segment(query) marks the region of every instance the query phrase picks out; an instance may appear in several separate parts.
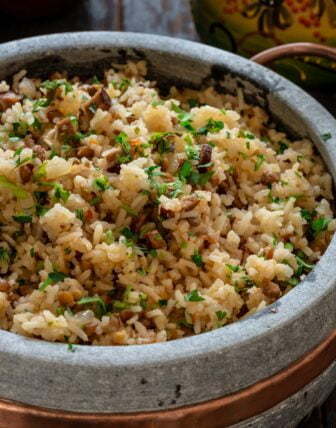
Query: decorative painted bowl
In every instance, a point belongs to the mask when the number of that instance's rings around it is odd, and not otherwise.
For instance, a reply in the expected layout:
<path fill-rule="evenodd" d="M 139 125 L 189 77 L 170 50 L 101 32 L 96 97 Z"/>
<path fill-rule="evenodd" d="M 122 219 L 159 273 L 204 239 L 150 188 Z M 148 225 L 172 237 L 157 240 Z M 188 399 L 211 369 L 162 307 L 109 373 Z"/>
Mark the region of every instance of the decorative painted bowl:
<path fill-rule="evenodd" d="M 203 41 L 213 45 L 238 54 L 250 57 L 264 50 L 286 43 L 303 42 L 320 43 L 336 47 L 336 0 L 191 0 L 197 30 Z M 310 87 L 329 87 L 336 84 L 336 61 L 318 55 L 307 55 L 275 60 L 273 66 L 275 70 L 303 86 Z"/>
<path fill-rule="evenodd" d="M 68 352 L 67 346 L 23 337 L 6 331 L 0 331 L 0 426 L 25 427 L 84 427 L 147 428 L 205 427 L 220 428 L 231 425 L 242 427 L 291 427 L 315 406 L 322 402 L 336 385 L 336 272 L 335 268 L 336 244 L 334 239 L 316 267 L 297 287 L 274 304 L 243 320 L 207 333 L 164 343 L 146 345 L 103 347 L 78 345 L 74 353 Z M 234 91 L 241 87 L 248 99 L 267 109 L 271 115 L 292 133 L 310 138 L 323 157 L 332 176 L 336 179 L 336 122 L 326 110 L 302 90 L 275 73 L 255 63 L 230 53 L 197 43 L 150 35 L 102 32 L 89 32 L 44 36 L 0 45 L 0 80 L 24 68 L 31 74 L 45 76 L 53 70 L 65 70 L 82 75 L 95 74 L 113 62 L 142 59 L 148 60 L 150 77 L 157 80 L 163 89 L 173 84 L 199 87 L 220 81 L 225 91 Z M 320 136 L 331 132 L 333 137 L 326 142 Z"/>

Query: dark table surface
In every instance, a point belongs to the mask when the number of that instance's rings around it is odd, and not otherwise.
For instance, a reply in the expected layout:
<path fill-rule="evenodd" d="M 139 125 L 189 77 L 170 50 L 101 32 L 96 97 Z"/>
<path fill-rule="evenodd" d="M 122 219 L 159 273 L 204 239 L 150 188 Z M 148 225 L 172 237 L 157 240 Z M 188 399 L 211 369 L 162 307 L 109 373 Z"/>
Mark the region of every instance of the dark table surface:
<path fill-rule="evenodd" d="M 33 21 L 29 20 L 16 20 L 3 14 L 0 9 L 0 42 L 4 42 L 25 37 L 37 35 L 73 31 L 98 30 L 111 30 L 153 33 L 193 40 L 198 40 L 190 12 L 188 0 L 70 0 L 66 8 L 63 7 L 58 16 L 37 19 Z M 322 406 L 317 408 L 300 424 L 299 428 L 336 428 L 336 390 Z M 319 91 L 310 92 L 336 117 L 336 88 L 331 88 L 326 94 Z"/>

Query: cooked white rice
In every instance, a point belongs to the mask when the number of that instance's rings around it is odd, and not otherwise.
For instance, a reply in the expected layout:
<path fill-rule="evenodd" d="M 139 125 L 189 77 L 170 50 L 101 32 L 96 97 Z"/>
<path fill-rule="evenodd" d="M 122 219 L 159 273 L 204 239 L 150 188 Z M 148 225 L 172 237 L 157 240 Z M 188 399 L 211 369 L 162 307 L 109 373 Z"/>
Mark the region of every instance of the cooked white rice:
<path fill-rule="evenodd" d="M 47 81 L 30 78 L 23 71 L 14 77 L 12 85 L 0 82 L 0 191 L 1 213 L 0 270 L 0 328 L 24 335 L 51 341 L 105 345 L 140 344 L 164 341 L 218 328 L 253 313 L 271 303 L 296 286 L 313 267 L 327 246 L 336 226 L 330 202 L 333 198 L 331 178 L 309 140 L 289 140 L 285 133 L 277 131 L 263 110 L 245 103 L 241 92 L 236 97 L 217 93 L 212 87 L 202 91 L 172 89 L 168 98 L 161 97 L 155 83 L 145 80 L 146 66 L 143 62 L 117 66 L 106 72 L 101 82 L 96 78 L 85 82 L 57 73 Z"/>

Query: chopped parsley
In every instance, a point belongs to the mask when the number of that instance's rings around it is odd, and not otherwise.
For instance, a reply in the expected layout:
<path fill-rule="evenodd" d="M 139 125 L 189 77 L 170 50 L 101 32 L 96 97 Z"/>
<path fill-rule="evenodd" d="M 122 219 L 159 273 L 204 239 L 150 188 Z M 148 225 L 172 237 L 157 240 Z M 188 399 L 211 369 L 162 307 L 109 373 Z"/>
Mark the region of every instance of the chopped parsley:
<path fill-rule="evenodd" d="M 168 132 L 156 132 L 150 137 L 149 142 L 157 147 L 157 151 L 162 155 L 162 154 L 170 152 L 173 150 L 173 146 L 170 140 L 169 141 L 169 137 L 173 135 L 172 133 Z"/>
<path fill-rule="evenodd" d="M 310 211 L 306 209 L 301 209 L 301 215 L 307 222 L 309 227 L 307 233 L 309 238 L 315 239 L 314 238 L 320 233 L 326 230 L 327 230 L 329 224 L 331 220 L 326 218 L 322 216 L 323 217 L 316 218 L 317 214 L 317 211 L 315 210 Z"/>
<path fill-rule="evenodd" d="M 193 329 L 193 325 L 192 324 L 187 322 L 187 320 L 183 319 L 182 319 L 178 321 L 178 325 L 181 327 L 184 327 L 189 329 Z"/>
<path fill-rule="evenodd" d="M 148 254 L 152 257 L 154 258 L 157 257 L 157 251 L 156 249 L 153 249 L 149 250 Z"/>
<path fill-rule="evenodd" d="M 196 99 L 188 99 L 187 101 L 190 108 L 193 108 L 199 106 L 199 101 Z"/>
<path fill-rule="evenodd" d="M 321 135 L 322 140 L 325 142 L 326 142 L 330 139 L 332 138 L 332 134 L 329 132 L 327 133 L 325 133 Z"/>
<path fill-rule="evenodd" d="M 303 268 L 309 270 L 313 269 L 314 265 L 307 263 L 304 259 L 305 255 L 303 254 L 300 258 L 297 254 L 296 259 L 298 266 Z"/>
<path fill-rule="evenodd" d="M 225 311 L 217 311 L 216 314 L 218 320 L 220 321 L 226 318 L 227 314 Z"/>
<path fill-rule="evenodd" d="M 202 267 L 203 265 L 203 260 L 201 254 L 200 255 L 199 251 L 195 250 L 195 251 L 191 258 L 192 258 L 192 260 L 198 267 Z"/>
<path fill-rule="evenodd" d="M 177 115 L 177 116 L 180 121 L 180 125 L 186 129 L 191 132 L 195 132 L 195 130 L 192 125 L 191 120 L 191 114 L 187 112 L 180 108 L 177 104 L 173 103 L 171 103 L 171 109 L 178 114 Z"/>
<path fill-rule="evenodd" d="M 138 213 L 128 205 L 126 204 L 122 204 L 122 206 L 121 206 L 124 211 L 126 211 L 126 213 L 134 217 L 137 217 L 138 215 Z"/>
<path fill-rule="evenodd" d="M 198 129 L 197 133 L 200 135 L 206 135 L 209 133 L 217 133 L 221 131 L 224 127 L 224 123 L 221 121 L 216 120 L 212 119 L 209 119 L 206 125 Z"/>
<path fill-rule="evenodd" d="M 160 105 L 163 105 L 164 103 L 164 101 L 157 99 L 159 100 L 156 100 L 152 101 L 151 105 L 154 107 L 156 107 Z"/>
<path fill-rule="evenodd" d="M 288 285 L 292 286 L 293 287 L 297 285 L 300 281 L 298 278 L 294 277 L 291 278 L 287 281 Z"/>
<path fill-rule="evenodd" d="M 260 169 L 265 160 L 265 156 L 262 154 L 258 154 L 257 157 L 257 161 L 255 162 L 255 166 L 254 170 L 257 171 Z"/>
<path fill-rule="evenodd" d="M 20 224 L 31 223 L 32 221 L 32 217 L 31 215 L 20 214 L 12 216 L 13 220 Z"/>
<path fill-rule="evenodd" d="M 64 80 L 55 80 L 49 81 L 51 80 L 47 80 L 43 82 L 42 82 L 40 86 L 43 88 L 48 90 L 49 91 L 54 91 L 58 88 L 62 86 L 64 86 L 65 94 L 67 94 L 73 90 L 73 88 L 71 84 L 68 81 Z"/>
<path fill-rule="evenodd" d="M 47 177 L 46 176 L 47 172 L 46 171 L 46 166 L 47 166 L 46 162 L 43 162 L 37 169 L 37 170 L 34 175 L 34 178 L 37 180 L 41 178 Z"/>
<path fill-rule="evenodd" d="M 284 248 L 290 250 L 291 252 L 294 248 L 294 246 L 291 242 L 287 242 L 284 244 Z"/>
<path fill-rule="evenodd" d="M 311 226 L 312 229 L 315 234 L 315 236 L 320 233 L 326 230 L 331 220 L 323 217 L 321 217 L 312 221 Z"/>
<path fill-rule="evenodd" d="M 54 198 L 58 201 L 63 201 L 64 203 L 67 202 L 68 199 L 70 195 L 70 191 L 64 189 L 62 185 L 58 183 L 53 183 L 54 191 Z"/>
<path fill-rule="evenodd" d="M 0 265 L 7 264 L 8 264 L 10 260 L 10 256 L 8 250 L 6 248 L 2 247 L 0 247 Z"/>
<path fill-rule="evenodd" d="M 181 167 L 178 174 L 180 179 L 183 180 L 187 181 L 192 184 L 195 185 L 203 186 L 204 185 L 210 180 L 214 173 L 213 171 L 208 171 L 204 173 L 200 173 L 196 171 L 193 170 L 193 166 L 191 162 L 192 161 L 186 160 Z"/>
<path fill-rule="evenodd" d="M 204 173 L 201 173 L 194 171 L 190 174 L 189 181 L 190 183 L 194 185 L 204 186 L 204 185 L 208 183 L 208 182 L 212 177 L 214 175 L 214 171 L 208 171 Z"/>
<path fill-rule="evenodd" d="M 36 204 L 35 209 L 36 214 L 38 217 L 42 217 L 49 209 L 48 208 L 43 206 L 39 204 Z"/>
<path fill-rule="evenodd" d="M 37 112 L 38 111 L 42 108 L 49 106 L 51 102 L 51 100 L 46 98 L 41 98 L 37 100 L 33 103 L 33 112 Z"/>
<path fill-rule="evenodd" d="M 13 125 L 13 133 L 10 133 L 9 136 L 12 137 L 16 137 L 23 138 L 27 135 L 29 126 L 28 125 L 26 122 L 18 121 L 20 122 L 14 122 Z"/>
<path fill-rule="evenodd" d="M 236 265 L 226 264 L 226 267 L 233 272 L 239 272 L 240 270 L 240 266 Z"/>
<path fill-rule="evenodd" d="M 34 122 L 32 123 L 32 127 L 37 130 L 41 130 L 42 128 L 42 124 L 40 120 L 36 117 L 34 117 Z"/>
<path fill-rule="evenodd" d="M 125 132 L 120 132 L 120 133 L 116 138 L 116 142 L 120 144 L 124 152 L 124 153 L 129 154 L 131 149 L 128 136 Z"/>
<path fill-rule="evenodd" d="M 82 221 L 84 221 L 84 210 L 81 208 L 77 209 L 75 209 L 75 213 L 76 217 L 77 218 Z"/>
<path fill-rule="evenodd" d="M 138 236 L 129 229 L 131 228 L 126 227 L 121 230 L 121 235 L 125 237 L 126 240 L 125 245 L 128 247 L 134 247 L 138 239 Z"/>
<path fill-rule="evenodd" d="M 192 291 L 186 295 L 184 297 L 185 300 L 191 302 L 197 302 L 206 300 L 200 295 L 199 296 L 198 290 L 194 290 Z"/>
<path fill-rule="evenodd" d="M 188 160 L 199 160 L 200 154 L 200 148 L 197 146 L 190 143 L 187 143 L 185 147 L 185 151 L 187 155 Z"/>
<path fill-rule="evenodd" d="M 95 74 L 91 80 L 91 84 L 98 84 L 102 83 L 100 81 L 96 75 Z"/>
<path fill-rule="evenodd" d="M 78 305 L 95 304 L 96 306 L 96 314 L 100 317 L 105 314 L 107 313 L 107 307 L 104 301 L 101 297 L 97 296 L 92 296 L 94 297 L 84 297 L 82 298 L 78 301 L 77 302 Z"/>
<path fill-rule="evenodd" d="M 155 165 L 153 166 L 151 166 L 144 169 L 146 173 L 150 179 L 156 176 L 161 176 L 165 174 L 163 173 L 162 173 L 160 169 L 162 167 Z"/>
<path fill-rule="evenodd" d="M 246 131 L 244 137 L 247 139 L 254 139 L 256 138 L 254 134 L 247 132 Z"/>
<path fill-rule="evenodd" d="M 138 268 L 136 271 L 139 275 L 144 276 L 145 276 L 147 272 L 146 271 L 144 268 Z"/>
<path fill-rule="evenodd" d="M 4 176 L 0 174 L 0 188 L 5 188 L 11 191 L 14 196 L 18 199 L 25 199 L 29 197 L 29 193 L 22 188 L 23 187 L 18 186 L 10 181 Z"/>
<path fill-rule="evenodd" d="M 42 283 L 39 287 L 39 291 L 43 291 L 50 285 L 51 285 L 55 284 L 59 282 L 63 282 L 67 277 L 67 275 L 62 272 L 54 271 L 49 273 L 47 279 L 44 281 Z"/>
<path fill-rule="evenodd" d="M 32 160 L 32 156 L 28 156 L 22 159 L 21 160 L 20 155 L 15 161 L 16 168 L 20 166 L 21 166 L 27 162 L 31 161 Z"/>
<path fill-rule="evenodd" d="M 169 195 L 171 198 L 175 198 L 184 192 L 182 191 L 183 187 L 183 183 L 181 180 L 177 179 L 173 182 L 168 183 L 169 191 Z"/>
<path fill-rule="evenodd" d="M 285 143 L 282 141 L 279 142 L 279 147 L 277 153 L 278 154 L 282 154 L 287 150 L 289 146 Z"/>
<path fill-rule="evenodd" d="M 179 178 L 182 179 L 187 179 L 190 175 L 192 171 L 193 167 L 191 162 L 187 160 L 182 165 L 179 171 Z"/>
<path fill-rule="evenodd" d="M 101 191 L 103 191 L 107 190 L 110 186 L 110 184 L 107 177 L 105 176 L 101 176 L 103 177 L 95 178 L 93 182 L 96 188 L 97 188 Z"/>
<path fill-rule="evenodd" d="M 115 300 L 113 303 L 113 310 L 119 312 L 129 308 L 130 306 L 131 305 L 127 302 L 122 301 L 118 300 Z"/>
<path fill-rule="evenodd" d="M 129 79 L 125 78 L 120 81 L 112 81 L 111 83 L 114 89 L 118 89 L 122 91 L 124 91 L 130 86 L 131 82 Z"/>
<path fill-rule="evenodd" d="M 72 344 L 70 342 L 67 346 L 67 350 L 70 352 L 74 353 L 76 350 L 75 346 Z"/>
<path fill-rule="evenodd" d="M 98 196 L 97 196 L 93 198 L 92 198 L 89 203 L 90 203 L 91 206 L 95 206 L 99 204 L 102 200 L 102 198 Z"/>

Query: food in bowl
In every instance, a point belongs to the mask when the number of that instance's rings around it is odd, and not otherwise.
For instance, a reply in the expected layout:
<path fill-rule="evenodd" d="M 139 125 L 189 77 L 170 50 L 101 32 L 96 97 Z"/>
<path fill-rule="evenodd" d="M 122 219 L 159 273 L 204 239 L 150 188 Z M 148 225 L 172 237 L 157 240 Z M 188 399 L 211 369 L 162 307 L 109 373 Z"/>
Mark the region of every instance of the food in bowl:
<path fill-rule="evenodd" d="M 64 73 L 56 73 L 47 80 L 26 76 L 25 70 L 15 75 L 11 88 L 4 80 L 0 86 L 1 126 L 0 130 L 1 150 L 0 162 L 1 236 L 0 327 L 15 333 L 51 341 L 100 345 L 124 345 L 160 342 L 218 328 L 252 314 L 278 299 L 298 284 L 319 259 L 329 242 L 336 226 L 331 204 L 333 198 L 331 178 L 309 139 L 290 139 L 284 132 L 280 132 L 261 108 L 247 104 L 241 91 L 236 96 L 218 92 L 212 87 L 201 90 L 171 88 L 169 96 L 163 97 L 155 83 L 147 80 L 145 62 L 114 65 L 101 80 L 94 76 L 90 79 L 70 78 Z"/>

